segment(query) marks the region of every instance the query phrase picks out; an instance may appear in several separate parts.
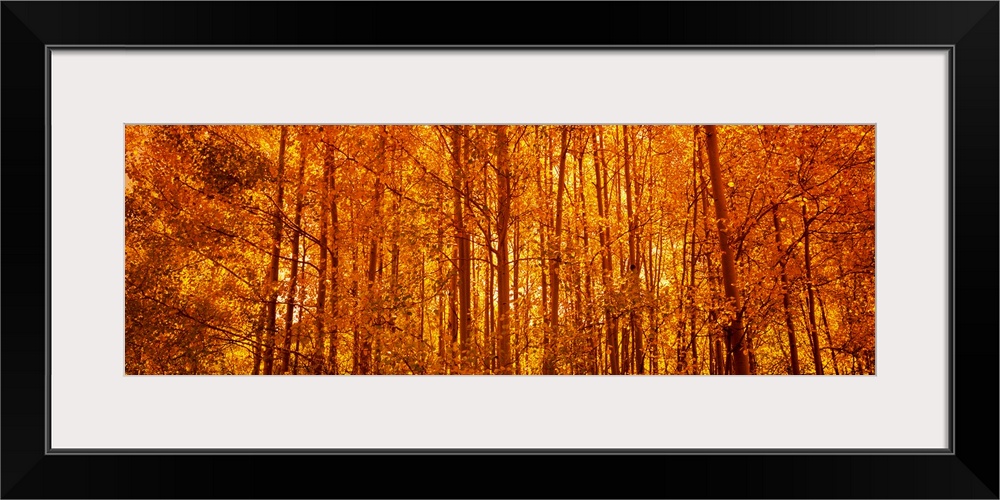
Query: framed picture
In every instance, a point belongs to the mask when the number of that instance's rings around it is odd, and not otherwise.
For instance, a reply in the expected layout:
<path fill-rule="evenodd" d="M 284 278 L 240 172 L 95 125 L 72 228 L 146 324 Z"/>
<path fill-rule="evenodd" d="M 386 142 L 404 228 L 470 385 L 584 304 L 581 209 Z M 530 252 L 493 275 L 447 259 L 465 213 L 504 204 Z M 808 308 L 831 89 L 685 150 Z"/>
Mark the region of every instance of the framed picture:
<path fill-rule="evenodd" d="M 455 496 L 916 497 L 997 498 L 997 481 L 996 300 L 998 9 L 997 2 L 585 4 L 529 16 L 511 4 L 462 5 L 473 31 L 447 14 L 456 6 L 421 4 L 3 2 L 4 125 L 10 289 L 3 355 L 3 497 L 146 497 Z M 559 460 L 594 481 L 556 477 L 548 460 Z M 392 481 L 359 481 L 353 477 L 376 469 L 392 475 Z M 308 480 L 314 467 L 334 471 L 331 480 Z M 527 38 L 490 37 L 516 26 Z M 558 28 L 558 45 L 534 38 Z"/>

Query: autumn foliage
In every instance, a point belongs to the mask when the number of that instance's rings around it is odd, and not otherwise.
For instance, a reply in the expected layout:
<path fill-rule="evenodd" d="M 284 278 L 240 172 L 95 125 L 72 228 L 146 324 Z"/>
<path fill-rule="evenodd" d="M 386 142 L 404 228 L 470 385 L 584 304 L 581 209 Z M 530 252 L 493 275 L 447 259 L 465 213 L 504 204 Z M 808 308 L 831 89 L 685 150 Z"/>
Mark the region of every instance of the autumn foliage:
<path fill-rule="evenodd" d="M 875 367 L 875 126 L 447 125 L 387 125 L 164 126 L 126 125 L 126 280 L 125 367 L 129 374 L 874 374 Z"/>

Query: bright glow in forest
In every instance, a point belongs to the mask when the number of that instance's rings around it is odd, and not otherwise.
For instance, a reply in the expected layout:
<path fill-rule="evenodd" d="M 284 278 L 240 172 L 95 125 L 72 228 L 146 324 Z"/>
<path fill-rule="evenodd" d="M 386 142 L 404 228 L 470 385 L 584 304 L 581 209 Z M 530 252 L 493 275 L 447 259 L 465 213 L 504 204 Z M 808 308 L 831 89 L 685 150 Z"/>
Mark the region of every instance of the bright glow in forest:
<path fill-rule="evenodd" d="M 125 258 L 125 365 L 127 374 L 354 375 L 508 374 L 513 375 L 856 375 L 875 374 L 875 127 L 870 125 L 130 125 L 126 126 Z"/>

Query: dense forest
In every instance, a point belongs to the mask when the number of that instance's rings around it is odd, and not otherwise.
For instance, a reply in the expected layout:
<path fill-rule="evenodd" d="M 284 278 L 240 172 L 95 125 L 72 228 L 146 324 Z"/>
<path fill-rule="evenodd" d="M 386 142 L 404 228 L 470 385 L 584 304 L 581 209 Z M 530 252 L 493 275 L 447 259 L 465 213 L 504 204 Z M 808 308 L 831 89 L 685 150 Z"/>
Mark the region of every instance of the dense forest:
<path fill-rule="evenodd" d="M 873 374 L 875 370 L 875 129 L 867 125 L 778 126 L 548 125 L 231 125 L 125 126 L 125 368 L 127 374 L 712 374 Z"/>

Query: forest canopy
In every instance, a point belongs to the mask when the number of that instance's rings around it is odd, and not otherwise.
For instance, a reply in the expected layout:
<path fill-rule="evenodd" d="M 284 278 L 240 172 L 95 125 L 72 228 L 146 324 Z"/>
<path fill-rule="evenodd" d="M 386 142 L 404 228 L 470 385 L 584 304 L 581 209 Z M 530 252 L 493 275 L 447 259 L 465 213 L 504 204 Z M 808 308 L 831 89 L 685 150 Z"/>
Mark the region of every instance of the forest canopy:
<path fill-rule="evenodd" d="M 875 374 L 875 126 L 867 125 L 468 125 L 127 125 L 125 155 L 125 365 L 127 374 L 395 374 L 561 374 L 572 375 Z"/>

